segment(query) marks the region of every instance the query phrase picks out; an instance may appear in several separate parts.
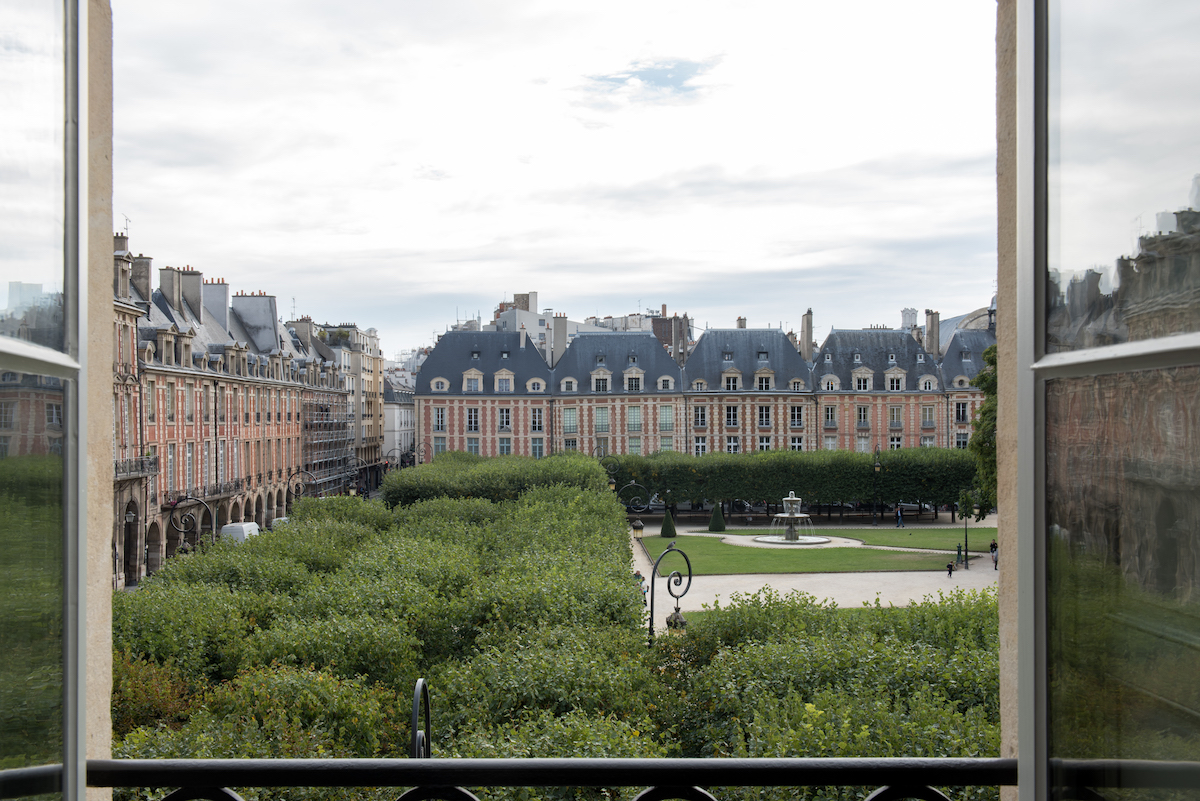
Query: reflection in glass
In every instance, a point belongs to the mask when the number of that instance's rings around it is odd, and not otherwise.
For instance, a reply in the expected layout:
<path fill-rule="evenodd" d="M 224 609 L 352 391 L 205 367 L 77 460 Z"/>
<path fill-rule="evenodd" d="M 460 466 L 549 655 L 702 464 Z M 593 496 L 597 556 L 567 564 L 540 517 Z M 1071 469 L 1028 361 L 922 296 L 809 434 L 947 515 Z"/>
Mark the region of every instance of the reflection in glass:
<path fill-rule="evenodd" d="M 49 3 L 38 0 L 6 0 L 0 4 L 0 134 L 0 263 L 0 335 L 28 340 L 60 351 L 63 347 L 64 135 L 64 55 L 62 3 Z"/>
<path fill-rule="evenodd" d="M 1046 391 L 1047 573 L 1050 755 L 1055 758 L 1200 759 L 1200 582 L 1200 403 L 1200 367 L 1186 367 L 1048 382 Z"/>
<path fill-rule="evenodd" d="M 13 372 L 0 373 L 0 522 L 0 654 L 0 769 L 62 762 L 63 668 L 62 657 L 63 571 L 63 449 L 64 393 L 62 383 L 56 378 Z"/>
<path fill-rule="evenodd" d="M 1124 0 L 1061 0 L 1050 2 L 1047 201 L 1047 353 L 1099 346 L 1200 330 L 1200 81 L 1195 81 L 1195 43 L 1200 40 L 1200 4 L 1190 0 L 1159 0 L 1147 3 Z"/>

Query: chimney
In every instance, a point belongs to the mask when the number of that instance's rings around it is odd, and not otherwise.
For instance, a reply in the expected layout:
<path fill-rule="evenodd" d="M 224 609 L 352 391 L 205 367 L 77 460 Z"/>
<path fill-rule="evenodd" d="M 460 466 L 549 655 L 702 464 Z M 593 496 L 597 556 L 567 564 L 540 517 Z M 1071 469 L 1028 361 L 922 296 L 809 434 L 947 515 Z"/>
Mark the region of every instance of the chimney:
<path fill-rule="evenodd" d="M 565 314 L 560 314 L 553 317 L 552 346 L 552 360 L 551 367 L 555 366 L 565 352 L 567 341 L 567 318 Z"/>
<path fill-rule="evenodd" d="M 926 351 L 936 358 L 941 359 L 939 322 L 940 318 L 940 313 L 926 308 L 925 341 L 924 346 Z"/>
<path fill-rule="evenodd" d="M 519 332 L 520 340 L 520 348 L 523 349 L 526 347 L 526 331 L 524 325 L 522 325 Z"/>
<path fill-rule="evenodd" d="M 538 314 L 538 293 L 535 291 L 528 293 L 528 311 Z"/>
<path fill-rule="evenodd" d="M 229 285 L 222 279 L 217 279 L 202 285 L 202 304 L 224 331 L 229 331 Z"/>
<path fill-rule="evenodd" d="M 813 357 L 813 313 L 811 308 L 808 308 L 806 312 L 802 317 L 800 340 L 800 353 L 805 361 L 811 361 Z"/>
<path fill-rule="evenodd" d="M 745 317 L 738 316 L 737 321 L 737 329 L 745 329 L 747 326 L 747 321 Z"/>
<path fill-rule="evenodd" d="M 193 270 L 184 270 L 180 276 L 182 297 L 197 319 L 198 323 L 203 324 L 204 318 L 202 296 L 203 276 L 201 272 Z"/>
<path fill-rule="evenodd" d="M 176 311 L 180 311 L 182 306 L 181 283 L 178 269 L 169 267 L 160 268 L 160 290 L 170 308 Z"/>
<path fill-rule="evenodd" d="M 917 311 L 913 308 L 904 308 L 902 311 L 902 330 L 912 333 L 917 327 Z"/>
<path fill-rule="evenodd" d="M 143 301 L 149 301 L 151 296 L 151 281 L 150 277 L 152 262 L 152 258 L 139 254 L 133 261 L 131 277 L 131 284 L 137 289 Z"/>
<path fill-rule="evenodd" d="M 664 302 L 661 306 L 661 316 L 664 318 L 668 317 L 667 316 L 667 306 Z"/>
<path fill-rule="evenodd" d="M 114 252 L 119 253 L 128 251 L 128 235 L 118 232 L 114 234 Z"/>

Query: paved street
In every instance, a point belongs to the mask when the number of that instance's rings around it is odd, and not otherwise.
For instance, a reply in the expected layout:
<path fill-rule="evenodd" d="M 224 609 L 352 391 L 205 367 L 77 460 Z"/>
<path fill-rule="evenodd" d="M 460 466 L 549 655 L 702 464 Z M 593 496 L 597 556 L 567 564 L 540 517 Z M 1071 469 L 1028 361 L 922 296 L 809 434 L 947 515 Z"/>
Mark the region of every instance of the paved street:
<path fill-rule="evenodd" d="M 985 555 L 973 560 L 970 570 L 957 570 L 951 578 L 943 571 L 723 575 L 694 577 L 689 591 L 679 602 L 684 613 L 710 606 L 718 599 L 725 604 L 734 593 L 752 593 L 768 585 L 783 595 L 795 589 L 810 593 L 819 599 L 830 599 L 840 607 L 856 607 L 865 602 L 873 604 L 877 596 L 881 603 L 902 606 L 944 590 L 960 587 L 978 589 L 996 585 L 999 573 L 993 569 L 989 558 Z M 815 534 L 832 538 L 830 544 L 813 546 L 776 546 L 757 543 L 745 537 L 736 537 L 734 541 L 745 547 L 791 548 L 802 547 L 865 547 L 859 541 L 836 537 L 839 527 L 824 525 Z M 666 580 L 659 577 L 656 590 L 655 629 L 661 630 L 674 605 L 666 590 Z M 639 570 L 649 579 L 652 563 L 635 537 L 633 544 L 635 570 Z M 924 522 L 911 528 L 948 528 L 956 526 L 944 516 L 941 525 Z M 660 523 L 647 523 L 642 535 L 658 537 Z M 695 535 L 703 532 L 680 525 L 679 534 Z M 979 525 L 995 526 L 995 518 L 989 518 Z M 840 528 L 864 528 L 861 524 Z"/>

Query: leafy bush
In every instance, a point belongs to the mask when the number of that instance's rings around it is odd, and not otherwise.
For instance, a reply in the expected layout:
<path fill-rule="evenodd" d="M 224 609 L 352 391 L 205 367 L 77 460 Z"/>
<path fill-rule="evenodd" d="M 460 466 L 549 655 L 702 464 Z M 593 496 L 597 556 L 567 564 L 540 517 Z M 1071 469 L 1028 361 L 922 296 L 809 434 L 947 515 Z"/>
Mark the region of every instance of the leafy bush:
<path fill-rule="evenodd" d="M 338 615 L 314 620 L 292 619 L 267 630 L 259 630 L 249 641 L 243 651 L 243 658 L 248 665 L 266 665 L 275 663 L 296 667 L 314 666 L 337 677 L 349 679 L 359 677 L 400 689 L 412 686 L 418 676 L 419 643 L 402 620 L 377 618 L 369 615 L 360 614 L 353 616 Z"/>
<path fill-rule="evenodd" d="M 193 712 L 194 690 L 170 662 L 162 665 L 148 659 L 133 657 L 127 649 L 113 654 L 112 729 L 118 738 L 141 726 L 155 726 L 161 724 L 176 728 Z"/>
<path fill-rule="evenodd" d="M 388 506 L 404 506 L 422 500 L 440 497 L 457 498 L 483 498 L 495 501 L 514 500 L 529 488 L 559 484 L 586 490 L 601 490 L 606 487 L 607 476 L 597 462 L 580 453 L 567 452 L 542 459 L 519 456 L 507 456 L 484 459 L 479 457 L 446 459 L 441 457 L 432 464 L 390 473 L 384 480 L 381 497 Z"/>
<path fill-rule="evenodd" d="M 726 526 L 721 503 L 717 502 L 714 506 L 708 527 L 709 532 L 722 532 L 726 530 Z"/>

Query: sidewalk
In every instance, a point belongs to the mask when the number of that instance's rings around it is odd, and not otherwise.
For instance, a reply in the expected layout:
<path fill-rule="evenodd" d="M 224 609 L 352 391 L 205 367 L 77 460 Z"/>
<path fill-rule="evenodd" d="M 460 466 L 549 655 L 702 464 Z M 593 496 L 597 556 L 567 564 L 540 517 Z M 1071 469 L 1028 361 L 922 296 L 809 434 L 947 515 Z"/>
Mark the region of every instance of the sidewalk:
<path fill-rule="evenodd" d="M 903 606 L 954 588 L 981 589 L 997 585 L 999 573 L 993 569 L 989 558 L 985 555 L 973 560 L 970 569 L 958 570 L 949 578 L 944 571 L 779 574 L 754 574 L 694 576 L 689 591 L 679 601 L 681 612 L 696 611 L 720 601 L 727 604 L 733 593 L 752 593 L 764 587 L 770 587 L 782 595 L 797 590 L 810 593 L 819 599 L 830 599 L 842 608 L 861 606 L 864 602 L 874 604 L 877 597 L 883 605 Z M 655 631 L 663 630 L 666 616 L 674 610 L 674 601 L 667 592 L 667 579 L 659 577 L 655 581 Z M 653 565 L 635 536 L 633 539 L 633 570 L 639 570 L 650 582 Z M 780 546 L 749 542 L 738 543 L 750 547 L 794 548 L 799 547 L 866 547 L 856 540 L 834 537 L 830 544 L 809 546 Z M 644 537 L 658 537 L 662 522 L 648 523 L 643 532 Z M 717 536 L 723 535 L 680 529 L 679 534 Z M 827 526 L 814 532 L 822 536 L 831 536 L 833 527 Z M 738 541 L 751 539 L 737 536 Z M 858 525 L 842 528 L 864 528 Z M 924 524 L 912 528 L 928 528 Z"/>

